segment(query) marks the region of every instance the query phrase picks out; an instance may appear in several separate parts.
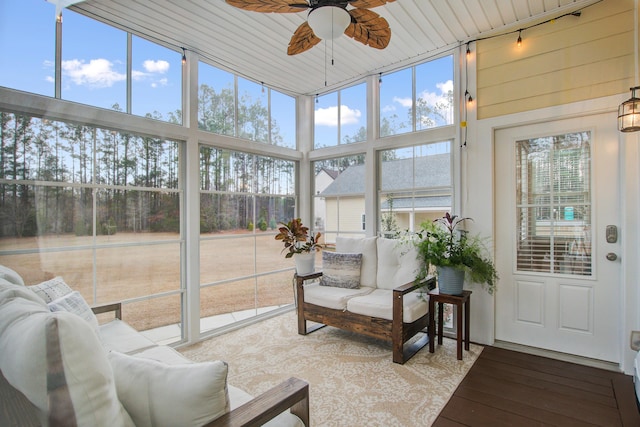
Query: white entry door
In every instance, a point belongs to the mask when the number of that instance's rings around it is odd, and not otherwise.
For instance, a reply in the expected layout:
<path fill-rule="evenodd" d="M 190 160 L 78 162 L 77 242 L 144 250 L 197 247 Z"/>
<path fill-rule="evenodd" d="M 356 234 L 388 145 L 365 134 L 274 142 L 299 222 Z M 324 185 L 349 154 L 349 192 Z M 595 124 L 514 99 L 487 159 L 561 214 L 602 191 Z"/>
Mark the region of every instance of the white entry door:
<path fill-rule="evenodd" d="M 514 343 L 606 361 L 619 363 L 621 265 L 620 240 L 620 199 L 618 141 L 615 115 L 603 114 L 594 116 L 496 130 L 495 157 L 496 260 L 500 279 L 496 297 L 496 340 Z"/>

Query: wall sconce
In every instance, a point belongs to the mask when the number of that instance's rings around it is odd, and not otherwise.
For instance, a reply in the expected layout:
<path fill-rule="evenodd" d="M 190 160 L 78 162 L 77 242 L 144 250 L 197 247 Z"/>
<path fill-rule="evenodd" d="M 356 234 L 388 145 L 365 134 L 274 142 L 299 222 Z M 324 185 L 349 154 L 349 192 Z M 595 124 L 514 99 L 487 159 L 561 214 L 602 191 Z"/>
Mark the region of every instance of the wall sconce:
<path fill-rule="evenodd" d="M 631 132 L 640 131 L 640 98 L 635 97 L 635 91 L 640 89 L 640 86 L 630 88 L 632 93 L 632 97 L 620 105 L 618 111 L 618 129 L 623 132 Z"/>

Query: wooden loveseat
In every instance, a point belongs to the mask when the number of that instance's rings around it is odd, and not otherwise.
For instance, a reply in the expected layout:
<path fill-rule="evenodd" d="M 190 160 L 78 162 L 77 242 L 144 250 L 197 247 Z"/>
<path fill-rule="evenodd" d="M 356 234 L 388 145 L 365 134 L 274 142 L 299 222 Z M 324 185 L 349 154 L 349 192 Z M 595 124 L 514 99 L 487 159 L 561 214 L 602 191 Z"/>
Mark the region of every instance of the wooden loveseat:
<path fill-rule="evenodd" d="M 334 256 L 329 258 L 326 251 L 323 255 L 323 271 L 303 276 L 296 276 L 298 333 L 305 335 L 327 325 L 355 332 L 390 342 L 392 346 L 393 362 L 403 364 L 428 343 L 428 335 L 424 330 L 428 324 L 428 302 L 426 290 L 435 288 L 435 277 L 429 277 L 419 284 L 414 282 L 420 266 L 414 248 L 397 240 L 379 237 L 363 238 L 351 238 L 337 237 Z M 344 254 L 361 254 L 359 283 L 357 287 L 328 286 L 335 283 L 335 275 L 339 276 L 341 268 L 331 264 L 327 269 L 327 259 L 334 259 Z M 318 322 L 315 326 L 308 328 L 307 321 Z M 409 342 L 417 333 L 424 333 L 421 337 Z M 331 280 L 322 281 L 328 275 L 332 275 Z"/>
<path fill-rule="evenodd" d="M 222 361 L 192 362 L 171 347 L 155 343 L 123 321 L 121 303 L 90 308 L 78 292 L 73 292 L 60 277 L 36 285 L 26 286 L 23 280 L 15 271 L 0 265 L 0 402 L 0 426 L 58 425 L 139 427 L 144 426 L 278 426 L 300 427 L 309 426 L 309 388 L 306 382 L 292 377 L 255 397 L 227 383 L 228 364 Z M 114 313 L 114 319 L 100 324 L 94 314 Z"/>

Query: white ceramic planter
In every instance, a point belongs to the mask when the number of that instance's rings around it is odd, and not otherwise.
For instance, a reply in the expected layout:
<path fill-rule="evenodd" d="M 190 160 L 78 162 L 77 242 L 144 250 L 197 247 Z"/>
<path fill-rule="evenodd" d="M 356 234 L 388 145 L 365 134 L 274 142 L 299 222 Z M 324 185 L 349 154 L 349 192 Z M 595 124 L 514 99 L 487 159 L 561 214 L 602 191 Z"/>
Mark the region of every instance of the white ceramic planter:
<path fill-rule="evenodd" d="M 305 253 L 295 254 L 293 257 L 295 261 L 296 269 L 296 273 L 299 275 L 307 275 L 313 273 L 315 270 L 315 252 Z"/>

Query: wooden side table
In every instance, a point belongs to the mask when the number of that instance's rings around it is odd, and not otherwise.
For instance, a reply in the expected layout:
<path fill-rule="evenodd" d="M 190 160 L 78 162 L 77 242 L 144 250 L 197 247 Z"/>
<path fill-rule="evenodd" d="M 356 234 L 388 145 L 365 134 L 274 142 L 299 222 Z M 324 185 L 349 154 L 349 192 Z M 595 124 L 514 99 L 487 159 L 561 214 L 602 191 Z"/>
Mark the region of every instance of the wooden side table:
<path fill-rule="evenodd" d="M 440 294 L 439 289 L 435 289 L 428 292 L 429 300 L 429 323 L 428 327 L 429 343 L 429 352 L 434 353 L 434 341 L 436 334 L 434 316 L 436 302 L 438 305 L 438 329 L 437 333 L 438 339 L 438 344 L 442 346 L 443 334 L 443 304 L 448 303 L 456 306 L 456 321 L 457 359 L 462 360 L 462 344 L 463 340 L 465 350 L 469 351 L 470 329 L 469 325 L 470 301 L 470 296 L 473 291 L 463 291 L 462 295 L 458 295 Z M 464 335 L 463 332 L 463 320 L 464 322 Z"/>

